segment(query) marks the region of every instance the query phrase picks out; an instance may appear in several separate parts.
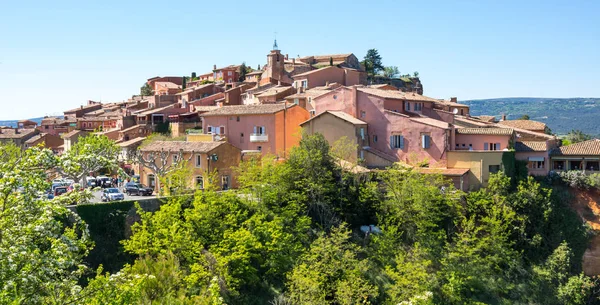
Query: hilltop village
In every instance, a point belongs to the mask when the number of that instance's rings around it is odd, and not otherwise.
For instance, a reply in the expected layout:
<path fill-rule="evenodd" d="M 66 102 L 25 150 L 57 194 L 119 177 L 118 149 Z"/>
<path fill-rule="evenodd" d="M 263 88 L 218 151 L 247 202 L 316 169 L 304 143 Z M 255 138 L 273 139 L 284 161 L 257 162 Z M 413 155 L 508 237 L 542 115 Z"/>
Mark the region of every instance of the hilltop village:
<path fill-rule="evenodd" d="M 562 147 L 560 140 L 549 133 L 546 124 L 530 120 L 508 120 L 494 116 L 471 116 L 468 107 L 454 98 L 426 97 L 419 76 L 385 77 L 378 75 L 369 77 L 365 67 L 354 54 L 319 55 L 292 58 L 278 50 L 276 44 L 266 57 L 266 64 L 254 70 L 244 65 L 213 66 L 212 71 L 188 77 L 174 76 L 153 77 L 147 80 L 140 94 L 120 103 L 103 103 L 92 101 L 64 112 L 64 117 L 45 117 L 40 124 L 30 121 L 20 121 L 17 128 L 0 128 L 0 141 L 14 143 L 24 149 L 41 144 L 59 154 L 66 152 L 81 137 L 95 132 L 115 141 L 122 150 L 121 167 L 138 176 L 142 183 L 157 189 L 155 174 L 146 165 L 133 163 L 126 156 L 134 149 L 146 154 L 164 153 L 166 162 L 177 162 L 177 158 L 186 158 L 193 173 L 191 184 L 201 188 L 208 172 L 217 171 L 220 189 L 236 188 L 236 175 L 231 168 L 250 156 L 271 155 L 283 160 L 292 147 L 297 146 L 303 134 L 321 133 L 331 144 L 344 137 L 357 145 L 347 162 L 357 165 L 352 170 L 363 171 L 386 168 L 397 162 L 401 162 L 423 173 L 438 173 L 452 180 L 456 188 L 467 191 L 485 186 L 491 173 L 500 172 L 508 152 L 511 159 L 526 161 L 529 174 L 543 176 L 549 172 L 575 169 L 593 171 L 599 170 L 600 141 L 593 140 Z M 146 139 L 153 133 L 163 133 L 169 137 L 147 143 Z"/>

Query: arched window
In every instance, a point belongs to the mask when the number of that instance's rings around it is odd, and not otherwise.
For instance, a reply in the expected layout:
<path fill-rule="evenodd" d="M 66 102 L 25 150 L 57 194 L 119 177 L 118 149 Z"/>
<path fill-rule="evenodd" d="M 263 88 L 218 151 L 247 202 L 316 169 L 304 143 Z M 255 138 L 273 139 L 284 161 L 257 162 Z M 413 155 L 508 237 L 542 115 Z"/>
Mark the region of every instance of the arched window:
<path fill-rule="evenodd" d="M 201 176 L 196 176 L 195 178 L 196 188 L 198 189 L 202 189 L 204 188 L 203 177 Z"/>

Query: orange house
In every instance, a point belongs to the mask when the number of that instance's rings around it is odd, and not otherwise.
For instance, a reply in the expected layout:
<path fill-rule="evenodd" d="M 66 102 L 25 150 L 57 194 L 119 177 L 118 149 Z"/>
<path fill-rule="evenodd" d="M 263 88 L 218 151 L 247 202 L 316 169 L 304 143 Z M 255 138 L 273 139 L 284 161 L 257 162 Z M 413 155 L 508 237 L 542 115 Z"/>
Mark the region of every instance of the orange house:
<path fill-rule="evenodd" d="M 205 133 L 217 135 L 226 138 L 228 142 L 244 151 L 260 151 L 264 154 L 274 154 L 278 157 L 285 157 L 287 152 L 293 147 L 298 145 L 301 138 L 300 124 L 309 119 L 310 115 L 306 109 L 296 105 L 284 103 L 268 104 L 224 106 L 212 111 L 207 112 L 201 115 L 203 119 L 203 129 Z"/>

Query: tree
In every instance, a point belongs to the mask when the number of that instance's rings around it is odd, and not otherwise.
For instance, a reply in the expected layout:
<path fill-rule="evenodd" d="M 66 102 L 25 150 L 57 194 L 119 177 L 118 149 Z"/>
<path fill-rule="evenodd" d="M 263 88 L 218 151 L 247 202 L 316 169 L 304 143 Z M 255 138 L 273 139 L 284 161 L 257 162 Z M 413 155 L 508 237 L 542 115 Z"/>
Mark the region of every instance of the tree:
<path fill-rule="evenodd" d="M 259 65 L 258 63 L 257 70 L 258 71 L 262 70 L 261 69 L 260 63 Z"/>
<path fill-rule="evenodd" d="M 140 95 L 143 96 L 149 96 L 153 95 L 153 91 L 149 84 L 148 83 L 144 83 L 144 84 L 140 89 Z"/>
<path fill-rule="evenodd" d="M 247 67 L 244 61 L 240 66 L 239 68 L 240 74 L 239 72 L 239 77 L 238 81 L 241 82 L 245 81 L 248 68 Z"/>
<path fill-rule="evenodd" d="M 331 57 L 330 56 L 329 61 L 330 66 L 333 66 L 333 58 Z"/>
<path fill-rule="evenodd" d="M 419 76 L 419 72 L 417 71 L 416 71 L 413 73 L 413 77 L 416 78 L 420 77 Z"/>
<path fill-rule="evenodd" d="M 119 147 L 114 142 L 104 135 L 99 135 L 91 134 L 81 138 L 67 152 L 60 156 L 59 163 L 56 169 L 63 177 L 69 178 L 80 182 L 83 186 L 87 185 L 86 177 L 91 173 L 95 173 L 102 169 L 110 171 L 118 169 L 118 155 L 120 151 Z"/>
<path fill-rule="evenodd" d="M 186 89 L 187 77 L 183 76 L 185 77 L 182 77 L 182 90 L 185 90 Z"/>
<path fill-rule="evenodd" d="M 384 68 L 384 76 L 387 78 L 395 78 L 396 76 L 400 74 L 400 72 L 397 66 L 389 66 Z"/>
<path fill-rule="evenodd" d="M 529 120 L 530 118 L 530 116 L 526 114 L 522 115 L 519 119 L 520 120 Z"/>
<path fill-rule="evenodd" d="M 584 133 L 580 130 L 572 130 L 566 135 L 565 139 L 571 144 L 579 143 L 584 141 L 591 140 L 593 136 Z"/>
<path fill-rule="evenodd" d="M 160 151 L 143 151 L 144 144 L 139 149 L 132 152 L 128 157 L 132 161 L 150 170 L 156 178 L 157 187 L 159 192 L 162 194 L 164 190 L 161 189 L 161 182 L 168 174 L 181 168 L 181 166 L 191 160 L 194 155 L 193 151 L 188 158 L 184 160 L 184 154 L 182 150 L 178 151 L 173 151 L 161 149 Z M 175 157 L 176 162 L 171 162 Z"/>
<path fill-rule="evenodd" d="M 47 173 L 54 169 L 58 161 L 52 151 L 47 149 L 33 148 L 23 151 L 13 145 L 0 145 L 0 304 L 59 304 L 72 303 L 81 289 L 77 281 L 85 270 L 82 260 L 92 246 L 86 225 L 58 199 L 49 200 L 41 198 L 40 194 L 50 187 Z M 75 192 L 63 196 L 71 197 L 79 195 Z"/>
<path fill-rule="evenodd" d="M 380 71 L 384 70 L 384 67 L 382 63 L 382 59 L 377 50 L 375 49 L 369 49 L 366 55 L 365 55 L 363 63 L 368 76 L 372 79 L 374 75 L 378 74 Z"/>
<path fill-rule="evenodd" d="M 197 77 L 196 72 L 192 72 L 191 75 L 191 77 L 192 81 L 197 79 Z"/>

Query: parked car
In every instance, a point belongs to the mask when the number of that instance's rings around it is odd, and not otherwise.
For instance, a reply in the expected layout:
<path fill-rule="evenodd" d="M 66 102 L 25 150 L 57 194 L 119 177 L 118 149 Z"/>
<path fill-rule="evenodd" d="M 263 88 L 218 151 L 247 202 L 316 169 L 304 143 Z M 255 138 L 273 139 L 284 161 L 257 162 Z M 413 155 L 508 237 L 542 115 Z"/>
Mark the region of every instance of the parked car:
<path fill-rule="evenodd" d="M 139 195 L 148 196 L 152 195 L 152 194 L 154 190 L 142 184 L 133 182 L 130 182 L 125 184 L 124 190 L 127 195 L 134 195 L 132 194 Z"/>
<path fill-rule="evenodd" d="M 119 200 L 124 200 L 124 194 L 120 192 L 117 188 L 106 188 L 105 190 L 104 188 L 102 195 L 101 194 L 101 199 L 103 202 Z"/>
<path fill-rule="evenodd" d="M 112 183 L 110 178 L 105 176 L 98 176 L 100 177 L 96 177 L 97 182 L 98 180 L 100 181 L 100 185 L 97 185 L 103 188 L 107 188 L 112 187 Z"/>
<path fill-rule="evenodd" d="M 86 178 L 87 186 L 87 187 L 91 188 L 95 188 L 96 186 L 96 178 L 94 177 L 88 177 Z"/>
<path fill-rule="evenodd" d="M 68 190 L 66 186 L 62 186 L 54 188 L 53 195 L 54 197 L 59 196 L 68 192 Z"/>

